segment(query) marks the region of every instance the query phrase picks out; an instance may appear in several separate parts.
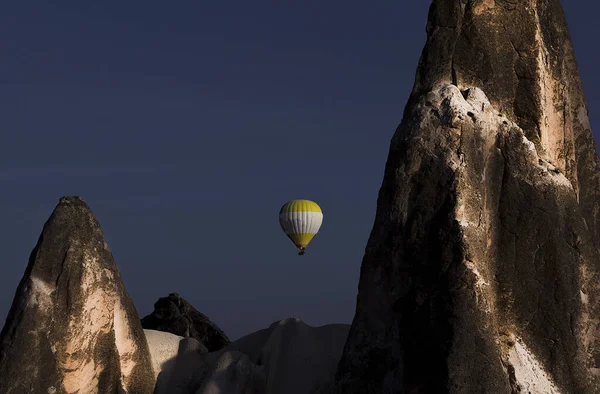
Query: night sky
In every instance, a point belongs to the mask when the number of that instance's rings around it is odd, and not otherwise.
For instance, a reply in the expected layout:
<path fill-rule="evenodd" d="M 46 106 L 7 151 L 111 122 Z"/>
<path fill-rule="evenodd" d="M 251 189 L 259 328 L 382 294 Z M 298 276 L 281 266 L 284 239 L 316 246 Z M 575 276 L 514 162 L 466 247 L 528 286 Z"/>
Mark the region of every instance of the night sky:
<path fill-rule="evenodd" d="M 284 318 L 297 317 L 311 325 L 351 322 L 354 312 L 361 259 L 372 226 L 390 140 L 403 114 L 423 45 L 429 1 L 236 1 L 223 2 L 177 1 L 54 1 L 2 1 L 0 16 L 0 326 L 4 320 L 43 225 L 62 195 L 82 195 L 99 220 L 126 285 L 141 318 L 151 312 L 156 299 L 176 291 L 221 327 L 232 340 Z M 597 14 L 600 4 L 581 0 L 563 1 L 584 84 L 593 128 L 600 114 L 600 87 Z M 285 202 L 298 197 L 318 201 L 324 212 L 323 227 L 301 258 L 278 225 L 278 211 Z"/>

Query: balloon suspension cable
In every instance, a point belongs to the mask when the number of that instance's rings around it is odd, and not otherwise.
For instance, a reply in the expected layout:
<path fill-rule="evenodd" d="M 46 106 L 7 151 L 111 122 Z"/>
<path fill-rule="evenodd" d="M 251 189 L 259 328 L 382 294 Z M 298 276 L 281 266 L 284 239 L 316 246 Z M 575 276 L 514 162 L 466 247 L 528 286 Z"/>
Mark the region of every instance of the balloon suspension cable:
<path fill-rule="evenodd" d="M 305 248 L 299 248 L 299 250 L 298 255 L 303 256 L 305 253 Z"/>

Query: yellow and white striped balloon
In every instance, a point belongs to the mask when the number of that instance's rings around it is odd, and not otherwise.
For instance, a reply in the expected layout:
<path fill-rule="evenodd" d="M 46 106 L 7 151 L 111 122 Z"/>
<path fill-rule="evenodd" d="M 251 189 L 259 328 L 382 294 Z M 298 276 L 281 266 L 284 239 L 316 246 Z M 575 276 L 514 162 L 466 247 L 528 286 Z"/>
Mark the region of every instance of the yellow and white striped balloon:
<path fill-rule="evenodd" d="M 323 218 L 323 214 L 319 205 L 312 201 L 308 200 L 293 200 L 286 203 L 281 209 L 279 215 L 279 221 L 282 229 L 285 233 L 300 250 L 300 254 L 304 254 L 304 250 L 319 230 L 322 224 Z"/>

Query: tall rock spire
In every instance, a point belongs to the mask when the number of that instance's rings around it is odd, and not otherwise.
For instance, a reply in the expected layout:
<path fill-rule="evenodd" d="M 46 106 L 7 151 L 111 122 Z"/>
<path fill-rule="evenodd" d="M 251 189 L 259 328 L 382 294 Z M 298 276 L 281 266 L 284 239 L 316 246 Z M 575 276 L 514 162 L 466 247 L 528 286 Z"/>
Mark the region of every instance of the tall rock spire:
<path fill-rule="evenodd" d="M 124 287 L 120 274 L 106 243 L 100 225 L 85 202 L 80 197 L 63 197 L 46 223 L 18 288 L 5 325 L 0 336 L 0 393 L 107 393 L 151 394 L 154 387 L 154 378 L 149 350 L 136 310 Z"/>
<path fill-rule="evenodd" d="M 337 388 L 339 393 L 600 393 L 600 247 L 600 166 L 589 124 L 584 94 L 563 13 L 559 0 L 434 0 L 429 15 L 426 40 L 413 90 L 391 144 L 375 220 L 362 263 L 356 312 L 337 374 Z"/>

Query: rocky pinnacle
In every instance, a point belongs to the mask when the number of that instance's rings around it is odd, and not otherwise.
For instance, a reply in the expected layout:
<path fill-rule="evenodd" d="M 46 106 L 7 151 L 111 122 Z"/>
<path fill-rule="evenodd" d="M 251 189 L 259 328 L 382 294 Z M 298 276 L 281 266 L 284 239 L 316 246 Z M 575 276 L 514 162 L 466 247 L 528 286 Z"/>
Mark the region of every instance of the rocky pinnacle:
<path fill-rule="evenodd" d="M 401 122 L 392 139 L 374 224 L 362 263 L 355 316 L 337 373 L 338 393 L 600 393 L 600 264 L 599 235 L 600 167 L 590 127 L 583 90 L 563 13 L 559 0 L 434 0 L 429 13 L 427 37 L 412 92 Z"/>
<path fill-rule="evenodd" d="M 154 377 L 148 346 L 135 308 L 125 289 L 118 269 L 109 250 L 98 222 L 85 202 L 80 197 L 63 197 L 46 223 L 37 244 L 31 254 L 29 262 L 18 288 L 5 325 L 0 336 L 0 394 L 45 393 L 151 394 L 154 386 Z"/>

